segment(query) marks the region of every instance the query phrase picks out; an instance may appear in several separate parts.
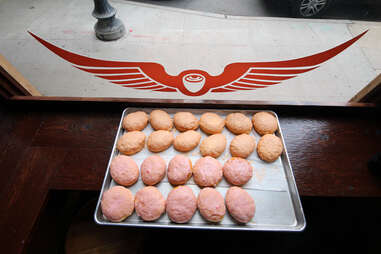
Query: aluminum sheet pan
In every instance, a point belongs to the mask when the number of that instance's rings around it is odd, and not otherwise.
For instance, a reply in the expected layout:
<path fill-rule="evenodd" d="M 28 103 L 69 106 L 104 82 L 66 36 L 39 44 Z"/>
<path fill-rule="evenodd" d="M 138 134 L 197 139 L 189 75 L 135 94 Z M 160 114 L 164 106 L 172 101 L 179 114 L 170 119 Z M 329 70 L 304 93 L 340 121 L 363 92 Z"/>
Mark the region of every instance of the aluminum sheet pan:
<path fill-rule="evenodd" d="M 250 230 L 255 231 L 259 230 L 270 231 L 302 231 L 306 224 L 304 215 L 292 170 L 287 153 L 286 147 L 277 115 L 271 111 L 263 110 L 272 113 L 277 119 L 279 128 L 275 135 L 281 138 L 284 146 L 284 152 L 275 162 L 271 163 L 264 162 L 260 160 L 255 150 L 247 159 L 251 162 L 254 170 L 252 179 L 242 187 L 254 198 L 256 205 L 256 212 L 254 217 L 251 222 L 244 224 L 237 224 L 227 212 L 223 220 L 219 223 L 210 223 L 203 219 L 198 211 L 188 223 L 184 224 L 178 224 L 171 222 L 165 213 L 157 220 L 153 222 L 145 222 L 139 218 L 135 212 L 123 222 L 116 223 L 107 221 L 102 214 L 100 207 L 100 203 L 103 192 L 113 186 L 117 185 L 112 179 L 109 172 L 110 161 L 119 153 L 116 147 L 117 140 L 124 132 L 122 125 L 122 121 L 125 115 L 132 112 L 139 111 L 144 111 L 148 114 L 154 109 L 148 108 L 127 108 L 123 112 L 115 140 L 96 208 L 94 218 L 96 223 L 102 225 L 145 227 L 182 228 L 228 230 Z M 173 117 L 176 112 L 185 111 L 191 112 L 199 119 L 204 112 L 214 112 L 225 118 L 229 113 L 236 112 L 240 112 L 251 118 L 253 114 L 262 110 L 230 110 L 206 109 L 184 109 L 163 108 Z M 236 136 L 225 127 L 222 133 L 227 137 L 227 145 L 225 151 L 218 159 L 222 164 L 231 157 L 229 147 L 231 140 Z M 162 193 L 165 198 L 173 187 L 166 177 L 156 186 Z M 144 159 L 153 154 L 146 147 L 137 154 L 131 156 L 136 162 L 140 166 Z M 156 153 L 166 160 L 167 164 L 176 154 L 180 153 L 171 146 L 168 150 L 158 153 Z M 191 159 L 193 165 L 201 156 L 199 150 L 199 146 L 193 150 L 187 153 L 183 153 Z M 215 187 L 223 196 L 231 185 L 224 179 Z M 139 177 L 138 182 L 128 188 L 135 194 L 140 189 L 145 186 Z M 191 177 L 187 184 L 192 189 L 197 197 L 200 190 Z M 147 138 L 154 131 L 149 124 L 143 131 Z M 257 144 L 261 136 L 253 130 L 250 134 L 254 136 Z M 202 135 L 201 141 L 208 136 L 199 129 L 198 130 Z M 173 133 L 175 137 L 179 132 L 174 128 Z"/>

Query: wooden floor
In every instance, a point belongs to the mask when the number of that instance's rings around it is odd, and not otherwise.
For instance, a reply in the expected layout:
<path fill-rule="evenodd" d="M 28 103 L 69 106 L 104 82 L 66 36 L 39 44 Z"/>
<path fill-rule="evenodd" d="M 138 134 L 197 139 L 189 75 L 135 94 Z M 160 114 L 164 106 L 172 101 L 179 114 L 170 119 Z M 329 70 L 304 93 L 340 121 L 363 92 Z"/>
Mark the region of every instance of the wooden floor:
<path fill-rule="evenodd" d="M 21 253 L 29 242 L 31 232 L 46 202 L 49 191 L 54 190 L 100 190 L 106 167 L 122 110 L 129 105 L 125 103 L 110 103 L 20 102 L 8 103 L 0 102 L 0 162 L 2 174 L 0 181 L 0 234 L 4 253 Z M 372 175 L 367 168 L 367 162 L 372 156 L 381 151 L 381 109 L 373 108 L 298 107 L 276 106 L 268 107 L 278 113 L 298 188 L 301 196 L 338 197 L 381 197 L 381 179 Z M 229 108 L 238 107 L 248 108 L 244 106 L 230 105 Z"/>

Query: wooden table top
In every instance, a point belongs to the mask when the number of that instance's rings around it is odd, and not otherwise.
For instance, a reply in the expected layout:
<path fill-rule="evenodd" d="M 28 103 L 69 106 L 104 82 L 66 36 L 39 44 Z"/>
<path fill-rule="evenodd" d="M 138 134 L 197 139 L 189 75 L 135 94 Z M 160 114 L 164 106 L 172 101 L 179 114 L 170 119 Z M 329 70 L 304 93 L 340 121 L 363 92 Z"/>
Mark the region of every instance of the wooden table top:
<path fill-rule="evenodd" d="M 3 204 L 0 209 L 0 235 L 7 245 L 11 253 L 20 253 L 23 248 L 43 206 L 49 191 L 53 189 L 72 190 L 100 190 L 122 111 L 128 104 L 120 102 L 112 103 L 89 102 L 85 103 L 75 102 L 20 102 L 8 103 L 0 102 L 0 132 L 0 162 L 2 173 L 0 180 L 0 200 Z M 381 197 L 381 179 L 371 174 L 367 168 L 367 162 L 372 156 L 381 151 L 381 108 L 367 108 L 280 106 L 229 105 L 225 108 L 266 109 L 273 109 L 278 115 L 299 192 L 301 196 L 372 197 Z"/>

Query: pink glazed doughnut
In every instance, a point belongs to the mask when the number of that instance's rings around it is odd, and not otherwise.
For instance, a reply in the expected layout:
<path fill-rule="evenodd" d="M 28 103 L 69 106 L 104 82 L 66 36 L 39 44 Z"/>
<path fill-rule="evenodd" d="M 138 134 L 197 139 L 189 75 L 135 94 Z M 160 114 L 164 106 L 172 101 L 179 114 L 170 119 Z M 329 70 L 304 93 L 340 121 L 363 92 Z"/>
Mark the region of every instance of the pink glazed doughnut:
<path fill-rule="evenodd" d="M 104 192 L 101 202 L 101 209 L 103 214 L 109 221 L 116 222 L 120 222 L 124 220 L 133 213 L 134 207 L 134 198 L 132 192 L 128 189 L 122 186 L 115 186 Z"/>
<path fill-rule="evenodd" d="M 157 155 L 153 155 L 146 158 L 141 165 L 141 177 L 144 184 L 149 185 L 155 185 L 161 181 L 164 178 L 166 169 L 166 163 L 164 159 Z"/>
<path fill-rule="evenodd" d="M 198 203 L 198 208 L 203 218 L 207 220 L 207 221 L 216 222 L 221 222 L 224 217 L 226 210 L 223 196 L 215 189 L 213 188 L 208 187 L 201 190 L 198 196 L 197 205 Z"/>
<path fill-rule="evenodd" d="M 243 189 L 239 187 L 234 186 L 234 187 L 229 188 L 226 194 L 225 199 L 227 208 L 230 214 L 234 219 L 240 223 L 246 223 L 250 221 L 254 217 L 255 211 L 255 203 L 253 198 Z"/>
<path fill-rule="evenodd" d="M 253 168 L 249 161 L 245 159 L 237 157 L 233 157 L 226 161 L 223 167 L 223 173 L 226 180 L 231 184 L 240 186 L 245 184 L 252 178 L 253 172 Z"/>
<path fill-rule="evenodd" d="M 164 213 L 165 209 L 165 199 L 161 193 L 157 188 L 152 186 L 148 186 L 141 189 L 136 193 L 135 198 L 135 208 L 137 215 L 145 221 L 153 221 L 157 219 Z"/>
<path fill-rule="evenodd" d="M 134 184 L 138 179 L 139 175 L 139 170 L 138 166 L 134 160 L 130 157 L 125 155 L 119 155 L 115 157 L 114 157 L 110 165 L 110 172 L 111 176 L 115 182 L 121 185 L 126 186 L 130 186 Z"/>
<path fill-rule="evenodd" d="M 169 182 L 173 185 L 180 185 L 184 184 L 189 180 L 192 175 L 192 164 L 191 160 L 187 157 L 183 155 L 177 155 L 173 158 L 172 158 L 168 165 L 167 175 L 168 179 Z"/>
<path fill-rule="evenodd" d="M 173 189 L 172 189 L 170 193 L 168 194 L 166 206 L 166 211 L 170 220 L 176 223 L 185 223 L 192 219 L 193 216 L 196 211 L 197 207 L 197 200 L 191 188 L 187 186 L 179 186 Z"/>
<path fill-rule="evenodd" d="M 201 187 L 215 187 L 221 180 L 223 175 L 222 166 L 218 160 L 212 157 L 208 156 L 207 157 L 203 157 L 198 160 L 195 164 L 193 168 L 193 178 L 197 185 Z"/>

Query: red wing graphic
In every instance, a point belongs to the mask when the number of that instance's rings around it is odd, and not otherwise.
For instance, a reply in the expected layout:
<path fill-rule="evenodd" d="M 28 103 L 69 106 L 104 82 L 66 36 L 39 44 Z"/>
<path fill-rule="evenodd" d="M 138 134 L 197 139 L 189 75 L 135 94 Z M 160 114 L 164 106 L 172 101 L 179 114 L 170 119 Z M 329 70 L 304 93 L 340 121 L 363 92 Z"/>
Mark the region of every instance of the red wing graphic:
<path fill-rule="evenodd" d="M 258 88 L 270 87 L 280 83 L 285 80 L 293 78 L 299 74 L 313 70 L 319 67 L 319 65 L 337 55 L 350 46 L 364 35 L 367 31 L 331 49 L 309 56 L 301 58 L 283 61 L 265 62 L 251 62 L 233 63 L 226 66 L 222 74 L 215 76 L 210 75 L 204 71 L 195 69 L 183 71 L 179 75 L 175 76 L 169 75 L 161 64 L 148 62 L 133 62 L 101 60 L 83 56 L 67 51 L 52 44 L 29 32 L 34 38 L 54 53 L 69 62 L 75 67 L 83 71 L 91 73 L 98 77 L 122 86 L 136 89 L 163 92 L 174 92 L 179 91 L 188 96 L 200 96 L 210 92 L 233 92 L 239 90 L 254 90 Z"/>

